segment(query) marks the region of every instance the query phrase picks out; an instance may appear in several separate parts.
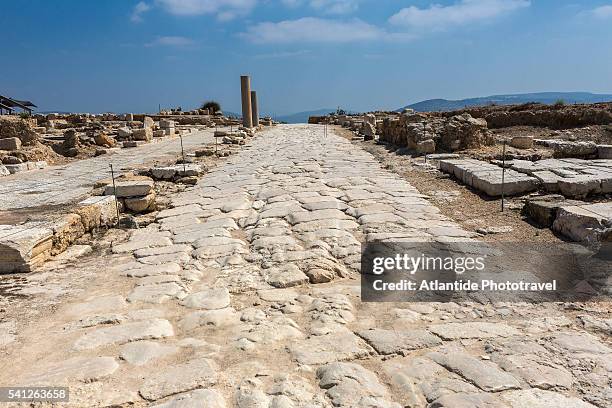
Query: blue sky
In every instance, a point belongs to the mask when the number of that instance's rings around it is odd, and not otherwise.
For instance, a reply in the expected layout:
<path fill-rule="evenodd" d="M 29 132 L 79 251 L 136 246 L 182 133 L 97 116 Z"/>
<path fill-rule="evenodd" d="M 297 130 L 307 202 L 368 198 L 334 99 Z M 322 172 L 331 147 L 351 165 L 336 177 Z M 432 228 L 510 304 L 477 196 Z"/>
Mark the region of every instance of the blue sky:
<path fill-rule="evenodd" d="M 187 110 L 207 99 L 217 99 L 227 111 L 240 112 L 240 74 L 252 74 L 252 87 L 258 91 L 262 112 L 278 115 L 312 109 L 340 106 L 354 110 L 395 109 L 416 101 L 438 97 L 453 99 L 494 94 L 548 91 L 587 91 L 612 94 L 612 0 L 575 1 L 551 0 L 189 0 L 106 0 L 102 1 L 58 0 L 1 1 L 0 16 L 3 38 L 0 47 L 0 93 L 34 101 L 42 110 L 140 112 L 154 112 L 159 107 L 181 106 Z"/>

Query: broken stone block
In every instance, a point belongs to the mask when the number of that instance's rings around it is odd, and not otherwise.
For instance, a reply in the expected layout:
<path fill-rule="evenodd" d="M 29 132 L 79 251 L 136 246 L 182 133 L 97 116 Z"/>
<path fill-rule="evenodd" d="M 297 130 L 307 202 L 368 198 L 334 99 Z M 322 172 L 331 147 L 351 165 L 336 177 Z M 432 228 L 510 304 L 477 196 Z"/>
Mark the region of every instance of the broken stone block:
<path fill-rule="evenodd" d="M 26 171 L 28 170 L 28 166 L 27 163 L 22 163 L 18 164 L 6 164 L 4 165 L 7 170 L 8 170 L 10 174 L 13 174 L 21 172 Z"/>
<path fill-rule="evenodd" d="M 568 178 L 563 178 L 558 181 L 559 190 L 565 197 L 575 197 L 579 198 L 594 194 L 598 194 L 601 193 L 601 179 L 594 177 L 596 176 L 584 175 Z"/>
<path fill-rule="evenodd" d="M 150 209 L 154 206 L 156 196 L 155 191 L 145 196 L 139 197 L 133 197 L 125 198 L 125 207 L 130 210 L 137 213 L 146 211 Z"/>
<path fill-rule="evenodd" d="M 56 255 L 64 251 L 75 241 L 85 233 L 84 227 L 81 221 L 81 216 L 77 214 L 67 214 L 57 221 L 53 223 L 50 227 L 53 231 L 53 245 L 51 253 L 52 255 Z"/>
<path fill-rule="evenodd" d="M 3 176 L 7 176 L 11 174 L 10 172 L 4 165 L 0 164 L 0 177 Z"/>
<path fill-rule="evenodd" d="M 154 122 L 152 118 L 145 115 L 143 123 L 144 129 L 152 129 L 154 125 Z"/>
<path fill-rule="evenodd" d="M 558 184 L 559 180 L 563 179 L 562 177 L 551 171 L 546 170 L 544 171 L 536 171 L 531 174 L 539 180 L 543 187 L 547 192 L 558 192 L 559 188 Z"/>
<path fill-rule="evenodd" d="M 559 209 L 557 217 L 553 223 L 552 228 L 554 231 L 574 241 L 587 243 L 596 242 L 607 239 L 612 235 L 612 203 L 598 203 L 596 204 L 591 204 L 568 206 L 564 206 Z"/>
<path fill-rule="evenodd" d="M 15 150 L 19 150 L 21 147 L 21 141 L 19 138 L 15 137 L 10 137 L 8 138 L 0 138 L 0 150 L 9 150 L 7 151 Z"/>
<path fill-rule="evenodd" d="M 123 138 L 128 138 L 132 136 L 132 130 L 128 128 L 119 128 L 117 131 L 118 137 Z"/>
<path fill-rule="evenodd" d="M 153 137 L 153 132 L 151 128 L 146 128 L 142 129 L 137 129 L 132 132 L 132 136 L 134 140 L 139 141 L 151 141 Z"/>
<path fill-rule="evenodd" d="M 175 126 L 175 125 L 174 121 L 170 120 L 161 119 L 159 122 L 159 125 L 161 129 L 165 129 L 174 128 Z"/>
<path fill-rule="evenodd" d="M 137 141 L 133 140 L 135 141 L 124 141 L 122 146 L 125 148 L 134 148 L 142 145 L 146 142 L 141 141 Z"/>
<path fill-rule="evenodd" d="M 428 139 L 417 143 L 416 149 L 418 153 L 423 154 L 435 153 L 436 145 L 433 139 Z"/>
<path fill-rule="evenodd" d="M 140 197 L 145 196 L 149 194 L 153 191 L 154 184 L 153 180 L 127 180 L 125 181 L 116 181 L 115 186 L 112 184 L 107 185 L 104 192 L 105 195 L 111 195 L 116 194 L 117 198 L 134 197 Z"/>
<path fill-rule="evenodd" d="M 85 200 L 81 201 L 75 211 L 81 216 L 81 221 L 86 231 L 90 231 L 95 228 L 115 225 L 117 221 L 117 212 L 115 198 L 112 194 L 108 196 L 92 196 Z"/>
<path fill-rule="evenodd" d="M 593 142 L 578 142 L 556 141 L 552 146 L 554 151 L 553 156 L 557 158 L 561 158 L 580 157 L 589 156 L 597 154 L 597 145 Z"/>
<path fill-rule="evenodd" d="M 94 141 L 96 145 L 101 146 L 110 147 L 114 146 L 115 142 L 112 138 L 104 133 L 94 134 Z"/>
<path fill-rule="evenodd" d="M 560 208 L 565 205 L 578 205 L 583 203 L 579 201 L 567 200 L 561 195 L 548 195 L 527 199 L 527 200 L 523 208 L 523 213 L 540 226 L 545 227 L 551 227 L 557 216 L 557 213 Z"/>
<path fill-rule="evenodd" d="M 163 137 L 165 136 L 165 132 L 162 128 L 162 130 L 154 130 L 153 133 L 153 137 L 156 138 Z"/>
<path fill-rule="evenodd" d="M 200 388 L 208 387 L 216 384 L 218 375 L 217 372 L 218 367 L 213 360 L 202 358 L 190 360 L 182 364 L 174 365 L 170 368 L 163 370 L 149 376 L 142 386 L 139 391 L 140 395 L 147 400 L 152 401 L 157 400 L 172 395 Z"/>
<path fill-rule="evenodd" d="M 597 145 L 597 155 L 599 159 L 612 159 L 612 145 Z"/>
<path fill-rule="evenodd" d="M 510 146 L 520 149 L 529 149 L 533 147 L 534 143 L 533 138 L 529 136 L 516 136 L 512 138 L 510 142 Z"/>
<path fill-rule="evenodd" d="M 0 273 L 29 272 L 44 262 L 51 254 L 53 232 L 51 229 L 43 227 L 40 223 L 30 222 L 18 226 L 8 225 L 0 225 Z"/>
<path fill-rule="evenodd" d="M 13 156 L 6 156 L 2 158 L 2 164 L 6 164 L 4 165 L 11 164 L 19 164 L 23 163 L 23 160 L 17 157 Z"/>

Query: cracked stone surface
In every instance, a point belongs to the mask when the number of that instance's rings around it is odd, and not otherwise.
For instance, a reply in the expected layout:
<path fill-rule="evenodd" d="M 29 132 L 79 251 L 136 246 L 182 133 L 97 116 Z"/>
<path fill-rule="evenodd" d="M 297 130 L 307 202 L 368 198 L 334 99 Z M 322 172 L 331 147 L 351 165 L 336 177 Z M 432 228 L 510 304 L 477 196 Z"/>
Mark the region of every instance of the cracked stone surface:
<path fill-rule="evenodd" d="M 316 125 L 280 125 L 264 131 L 181 192 L 159 193 L 171 206 L 157 213 L 149 226 L 133 231 L 109 230 L 91 241 L 92 252 L 72 263 L 57 263 L 6 284 L 8 296 L 0 298 L 0 358 L 18 356 L 18 364 L 2 364 L 0 384 L 65 384 L 70 386 L 72 408 L 81 406 L 292 408 L 468 408 L 606 408 L 612 406 L 612 356 L 610 304 L 546 303 L 365 303 L 360 300 L 361 243 L 376 240 L 456 241 L 474 236 L 440 213 L 427 197 L 355 144 Z"/>

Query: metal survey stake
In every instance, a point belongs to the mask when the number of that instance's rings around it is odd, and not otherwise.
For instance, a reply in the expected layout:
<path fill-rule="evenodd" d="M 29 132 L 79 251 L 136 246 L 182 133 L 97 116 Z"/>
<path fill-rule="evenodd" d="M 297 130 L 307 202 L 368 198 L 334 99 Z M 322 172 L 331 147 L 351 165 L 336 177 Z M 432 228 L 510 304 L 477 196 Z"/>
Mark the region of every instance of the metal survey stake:
<path fill-rule="evenodd" d="M 111 162 L 110 166 L 111 174 L 113 185 L 113 192 L 115 199 L 115 204 L 117 216 L 117 223 L 119 223 L 120 219 L 118 202 L 117 197 L 116 187 L 114 173 L 113 166 Z"/>
<path fill-rule="evenodd" d="M 504 193 L 505 173 L 505 158 L 506 146 L 506 142 L 504 139 L 503 143 L 502 158 L 502 175 L 501 196 L 501 211 L 503 214 L 504 210 Z"/>
<path fill-rule="evenodd" d="M 182 154 L 182 158 L 184 174 L 184 176 L 186 172 L 185 157 L 184 153 L 183 142 L 182 135 L 180 135 L 181 150 Z"/>

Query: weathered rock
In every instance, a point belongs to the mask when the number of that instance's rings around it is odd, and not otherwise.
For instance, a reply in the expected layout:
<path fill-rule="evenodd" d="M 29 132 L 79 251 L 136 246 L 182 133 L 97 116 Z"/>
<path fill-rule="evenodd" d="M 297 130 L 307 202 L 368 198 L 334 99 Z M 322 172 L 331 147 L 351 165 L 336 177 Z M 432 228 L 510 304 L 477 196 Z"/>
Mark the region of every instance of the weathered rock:
<path fill-rule="evenodd" d="M 515 377 L 501 370 L 493 363 L 482 361 L 465 353 L 449 352 L 445 354 L 434 352 L 436 353 L 429 353 L 427 356 L 437 363 L 458 374 L 485 391 L 492 392 L 497 392 L 510 389 L 516 389 L 520 388 L 520 383 Z"/>
<path fill-rule="evenodd" d="M 74 345 L 74 350 L 86 350 L 114 344 L 124 344 L 130 342 L 139 340 L 156 339 L 173 336 L 174 332 L 171 324 L 167 320 L 161 319 L 152 319 L 143 321 L 122 324 L 114 326 L 101 328 L 87 333 L 77 340 Z"/>
<path fill-rule="evenodd" d="M 139 390 L 140 395 L 147 400 L 152 401 L 171 395 L 189 391 L 199 388 L 204 388 L 216 384 L 217 380 L 216 364 L 212 360 L 201 358 L 188 361 L 187 363 L 176 365 L 171 368 L 167 369 L 155 374 L 150 375 Z"/>
<path fill-rule="evenodd" d="M 313 336 L 305 340 L 291 344 L 288 348 L 293 358 L 301 364 L 313 365 L 329 363 L 335 361 L 341 361 L 364 357 L 370 355 L 372 351 L 361 339 L 348 330 L 342 330 L 341 332 L 317 336 Z"/>
<path fill-rule="evenodd" d="M 510 146 L 520 149 L 528 149 L 533 148 L 534 142 L 533 138 L 530 136 L 516 136 L 512 138 L 510 142 Z"/>
<path fill-rule="evenodd" d="M 153 136 L 153 132 L 151 128 L 146 128 L 144 129 L 136 129 L 132 131 L 132 138 L 137 141 L 144 141 L 148 142 L 152 140 Z"/>
<path fill-rule="evenodd" d="M 302 284 L 308 283 L 309 279 L 307 275 L 302 272 L 295 264 L 287 264 L 277 268 L 272 268 L 268 273 L 267 282 L 271 285 L 278 288 L 283 288 L 301 285 Z"/>
<path fill-rule="evenodd" d="M 218 391 L 210 389 L 199 389 L 186 393 L 176 395 L 166 402 L 156 405 L 150 407 L 153 408 L 188 408 L 192 407 L 195 408 L 226 408 L 226 403 L 222 395 Z"/>
<path fill-rule="evenodd" d="M 51 254 L 53 233 L 53 229 L 44 228 L 36 223 L 32 222 L 16 226 L 6 225 L 0 225 L 0 273 L 25 272 L 31 271 L 48 259 Z"/>
<path fill-rule="evenodd" d="M 94 135 L 94 140 L 95 144 L 99 146 L 112 147 L 115 145 L 115 141 L 111 137 L 104 133 L 98 133 Z"/>
<path fill-rule="evenodd" d="M 153 209 L 155 205 L 155 200 L 156 196 L 155 191 L 145 196 L 139 197 L 129 197 L 125 198 L 125 204 L 126 208 L 130 210 L 138 213 Z"/>
<path fill-rule="evenodd" d="M 336 363 L 327 364 L 318 368 L 316 374 L 319 381 L 319 386 L 326 390 L 326 394 L 331 400 L 334 406 L 343 407 L 367 407 L 390 408 L 400 408 L 400 405 L 392 401 L 386 389 L 379 381 L 374 373 L 355 363 Z"/>
<path fill-rule="evenodd" d="M 404 354 L 411 350 L 436 346 L 441 344 L 442 342 L 439 338 L 424 330 L 418 330 L 402 331 L 378 329 L 371 329 L 358 332 L 357 334 L 364 339 L 380 354 L 386 355 L 391 354 Z"/>
<path fill-rule="evenodd" d="M 114 373 L 120 365 L 111 357 L 74 357 L 41 369 L 38 374 L 34 375 L 27 380 L 27 383 L 31 385 L 48 386 L 49 384 L 62 385 L 71 380 L 86 382 L 97 381 Z"/>
<path fill-rule="evenodd" d="M 153 191 L 154 183 L 152 180 L 127 180 L 125 181 L 115 181 L 115 189 L 112 184 L 106 186 L 105 191 L 105 195 L 114 195 L 116 187 L 116 196 L 120 198 L 129 197 L 140 197 L 149 195 Z"/>
<path fill-rule="evenodd" d="M 0 138 L 0 150 L 5 150 L 9 151 L 14 150 L 19 150 L 21 147 L 21 141 L 19 138 L 15 137 L 8 137 L 6 138 Z"/>
<path fill-rule="evenodd" d="M 431 332 L 446 340 L 451 340 L 477 338 L 483 338 L 506 337 L 518 335 L 519 331 L 514 328 L 503 323 L 477 322 L 467 322 L 465 323 L 448 323 L 432 325 L 428 327 Z"/>
<path fill-rule="evenodd" d="M 595 242 L 607 239 L 612 232 L 612 203 L 598 203 L 596 204 L 570 205 L 561 207 L 558 211 L 557 216 L 552 225 L 553 230 L 574 241 L 581 242 Z"/>
<path fill-rule="evenodd" d="M 213 309 L 222 309 L 228 307 L 230 303 L 230 296 L 227 288 L 211 288 L 186 296 L 181 302 L 182 305 L 190 308 L 215 310 Z"/>
<path fill-rule="evenodd" d="M 567 397 L 562 394 L 555 392 L 536 389 L 530 389 L 526 390 L 520 390 L 512 391 L 502 394 L 501 397 L 511 408 L 549 408 L 553 407 L 558 408 L 596 408 L 595 406 L 574 397 Z"/>
<path fill-rule="evenodd" d="M 436 149 L 435 141 L 431 139 L 429 139 L 418 142 L 416 146 L 417 153 L 424 154 L 435 153 Z"/>
<path fill-rule="evenodd" d="M 147 364 L 150 361 L 168 356 L 177 353 L 180 349 L 179 347 L 150 341 L 140 341 L 136 342 L 130 343 L 122 347 L 120 355 L 121 358 L 131 364 L 139 366 Z"/>

